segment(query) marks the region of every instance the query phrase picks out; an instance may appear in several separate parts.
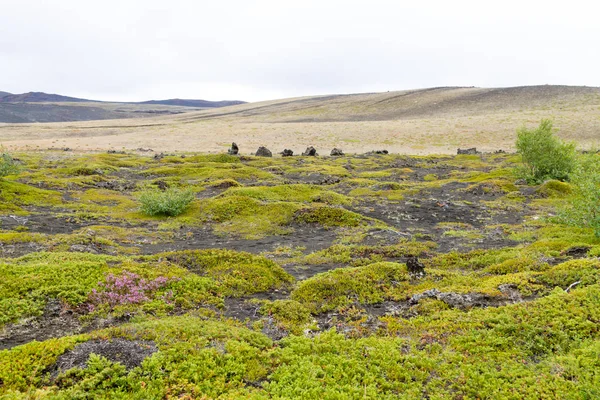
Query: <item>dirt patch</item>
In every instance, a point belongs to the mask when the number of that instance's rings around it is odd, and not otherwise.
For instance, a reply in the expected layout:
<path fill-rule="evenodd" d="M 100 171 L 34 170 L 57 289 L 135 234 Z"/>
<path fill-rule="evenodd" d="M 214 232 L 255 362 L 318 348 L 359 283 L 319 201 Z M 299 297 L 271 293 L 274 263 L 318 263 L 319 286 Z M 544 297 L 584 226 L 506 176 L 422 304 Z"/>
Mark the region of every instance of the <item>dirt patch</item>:
<path fill-rule="evenodd" d="M 52 368 L 53 376 L 73 368 L 78 368 L 82 369 L 86 368 L 88 360 L 91 354 L 96 354 L 104 357 L 111 361 L 123 364 L 128 370 L 136 367 L 140 365 L 144 359 L 150 356 L 158 350 L 154 342 L 148 341 L 136 341 L 119 338 L 115 338 L 107 341 L 103 340 L 94 340 L 79 344 L 71 350 L 66 352 L 58 358 L 56 363 Z"/>
<path fill-rule="evenodd" d="M 28 232 L 52 234 L 69 234 L 76 230 L 86 226 L 92 225 L 92 223 L 84 223 L 76 222 L 73 218 L 53 215 L 56 211 L 54 210 L 41 210 L 25 216 L 5 215 L 0 217 L 1 225 L 3 229 L 17 230 L 26 228 Z"/>
<path fill-rule="evenodd" d="M 322 228 L 302 225 L 295 225 L 292 234 L 271 236 L 260 239 L 245 239 L 228 236 L 218 236 L 213 233 L 212 228 L 208 226 L 198 229 L 183 229 L 176 233 L 175 238 L 169 243 L 146 244 L 141 246 L 141 254 L 153 254 L 163 252 L 204 249 L 216 249 L 220 248 L 253 253 L 270 252 L 281 247 L 303 247 L 307 253 L 321 250 L 330 247 L 337 235 L 335 231 Z"/>

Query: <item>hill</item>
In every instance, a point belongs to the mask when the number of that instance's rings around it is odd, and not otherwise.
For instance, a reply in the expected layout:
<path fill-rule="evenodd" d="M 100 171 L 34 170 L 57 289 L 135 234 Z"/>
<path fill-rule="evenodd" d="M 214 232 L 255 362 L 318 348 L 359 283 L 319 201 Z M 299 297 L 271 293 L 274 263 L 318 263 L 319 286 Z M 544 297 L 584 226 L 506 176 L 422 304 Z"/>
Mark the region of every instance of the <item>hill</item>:
<path fill-rule="evenodd" d="M 242 101 L 218 101 L 173 99 L 169 100 L 155 100 L 143 102 L 108 102 L 71 97 L 55 94 L 49 94 L 41 92 L 30 92 L 22 94 L 13 94 L 6 92 L 0 92 L 0 123 L 62 122 L 133 118 L 153 116 L 164 114 L 175 114 L 209 108 L 214 108 L 242 104 Z"/>
<path fill-rule="evenodd" d="M 394 92 L 315 96 L 259 102 L 150 118 L 45 125 L 42 131 L 39 125 L 0 125 L 0 140 L 7 146 L 21 147 L 32 144 L 50 147 L 57 139 L 73 148 L 92 149 L 152 147 L 164 151 L 196 151 L 225 152 L 233 140 L 240 145 L 242 153 L 254 152 L 260 145 L 267 145 L 276 153 L 288 147 L 298 153 L 310 145 L 316 146 L 320 154 L 327 154 L 332 147 L 340 147 L 349 154 L 384 148 L 392 152 L 419 154 L 442 153 L 455 153 L 457 147 L 477 147 L 483 151 L 512 150 L 516 128 L 523 125 L 536 126 L 542 118 L 552 118 L 562 138 L 577 141 L 584 147 L 597 144 L 600 130 L 600 121 L 597 116 L 600 105 L 600 88 L 565 86 L 530 86 L 506 88 L 446 87 Z"/>
<path fill-rule="evenodd" d="M 204 100 L 182 99 L 169 99 L 167 100 L 154 100 L 141 102 L 138 104 L 152 104 L 171 105 L 191 107 L 204 108 L 214 108 L 230 106 L 235 105 L 245 104 L 247 102 L 239 101 L 210 101 Z"/>
<path fill-rule="evenodd" d="M 53 94 L 49 94 L 42 92 L 27 92 L 29 93 L 17 94 L 9 94 L 0 98 L 0 103 L 16 103 L 49 102 L 89 102 L 90 100 Z"/>

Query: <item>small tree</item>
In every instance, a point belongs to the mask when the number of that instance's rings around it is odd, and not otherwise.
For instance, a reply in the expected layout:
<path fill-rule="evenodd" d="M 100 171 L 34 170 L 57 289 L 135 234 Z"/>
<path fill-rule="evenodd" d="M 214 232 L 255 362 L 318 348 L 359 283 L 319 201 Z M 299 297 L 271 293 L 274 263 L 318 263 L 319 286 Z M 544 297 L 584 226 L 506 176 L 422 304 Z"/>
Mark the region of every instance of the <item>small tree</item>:
<path fill-rule="evenodd" d="M 555 179 L 563 181 L 568 179 L 575 166 L 576 158 L 575 147 L 575 143 L 565 143 L 554 136 L 552 129 L 552 120 L 543 119 L 537 129 L 528 129 L 524 127 L 520 128 L 517 132 L 517 139 L 516 146 L 519 154 L 521 154 L 524 165 L 518 172 L 529 183 L 539 183 L 549 179 Z"/>
<path fill-rule="evenodd" d="M 8 153 L 4 152 L 0 156 L 0 177 L 4 177 L 10 175 L 16 174 L 20 172 L 20 167 Z"/>
<path fill-rule="evenodd" d="M 583 227 L 588 227 L 594 229 L 595 235 L 600 238 L 600 156 L 594 153 L 580 156 L 576 167 L 571 176 L 571 181 L 574 187 L 574 195 L 570 200 L 568 205 L 561 211 L 559 216 L 562 221 L 568 224 Z"/>

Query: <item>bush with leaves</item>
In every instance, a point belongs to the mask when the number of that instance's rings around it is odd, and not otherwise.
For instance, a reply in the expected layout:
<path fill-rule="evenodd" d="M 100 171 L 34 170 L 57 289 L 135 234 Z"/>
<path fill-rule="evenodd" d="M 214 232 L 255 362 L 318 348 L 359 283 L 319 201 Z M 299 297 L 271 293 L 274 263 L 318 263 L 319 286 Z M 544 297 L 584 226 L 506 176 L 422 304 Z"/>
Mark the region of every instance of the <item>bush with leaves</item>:
<path fill-rule="evenodd" d="M 569 179 L 569 174 L 573 171 L 576 162 L 575 143 L 566 143 L 554 136 L 552 126 L 552 120 L 543 119 L 537 129 L 528 129 L 524 126 L 517 131 L 517 140 L 516 145 L 518 152 L 522 157 L 524 165 L 518 172 L 521 177 L 527 180 L 528 183 L 539 183 L 549 179 L 555 179 L 563 181 Z"/>
<path fill-rule="evenodd" d="M 143 192 L 139 198 L 141 205 L 141 212 L 150 216 L 157 216 L 161 215 L 170 216 L 176 216 L 183 213 L 195 198 L 194 192 L 190 189 L 184 189 L 170 188 L 164 191 L 152 190 Z"/>
<path fill-rule="evenodd" d="M 16 174 L 20 172 L 20 168 L 13 158 L 7 153 L 3 152 L 0 156 L 0 177 L 4 177 L 10 175 Z"/>
<path fill-rule="evenodd" d="M 600 238 L 600 155 L 595 153 L 580 155 L 576 168 L 571 176 L 571 181 L 574 187 L 574 194 L 567 205 L 560 214 L 560 219 L 568 224 L 575 226 L 593 228 L 596 236 Z"/>

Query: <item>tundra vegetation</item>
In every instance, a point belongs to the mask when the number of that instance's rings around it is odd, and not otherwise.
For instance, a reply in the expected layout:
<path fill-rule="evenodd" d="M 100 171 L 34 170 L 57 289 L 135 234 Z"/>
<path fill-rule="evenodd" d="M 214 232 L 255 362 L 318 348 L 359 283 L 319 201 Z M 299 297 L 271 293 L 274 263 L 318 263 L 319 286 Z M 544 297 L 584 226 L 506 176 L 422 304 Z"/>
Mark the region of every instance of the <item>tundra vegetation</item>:
<path fill-rule="evenodd" d="M 561 144 L 574 163 L 572 168 L 532 169 L 528 185 L 514 171 L 536 161 L 525 154 L 485 154 L 450 156 L 409 156 L 382 154 L 329 157 L 260 157 L 180 153 L 168 155 L 85 153 L 42 151 L 13 154 L 20 168 L 0 179 L 0 397 L 8 399 L 161 399 L 165 398 L 444 399 L 592 399 L 600 397 L 600 250 L 598 208 L 599 156 L 593 152 L 579 158 Z M 425 269 L 419 274 L 407 268 L 406 261 Z"/>

